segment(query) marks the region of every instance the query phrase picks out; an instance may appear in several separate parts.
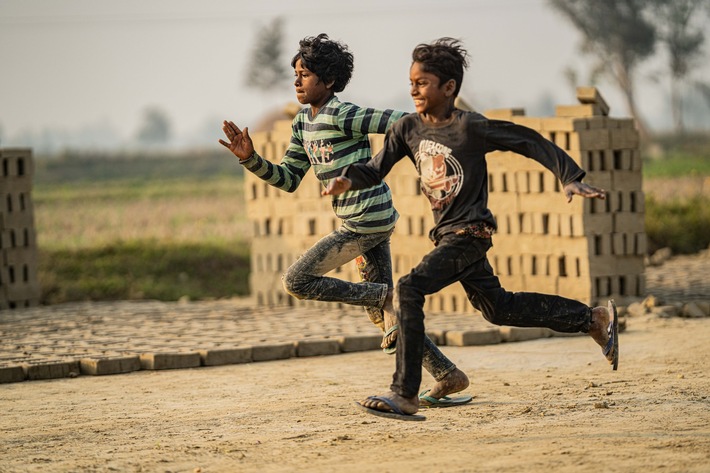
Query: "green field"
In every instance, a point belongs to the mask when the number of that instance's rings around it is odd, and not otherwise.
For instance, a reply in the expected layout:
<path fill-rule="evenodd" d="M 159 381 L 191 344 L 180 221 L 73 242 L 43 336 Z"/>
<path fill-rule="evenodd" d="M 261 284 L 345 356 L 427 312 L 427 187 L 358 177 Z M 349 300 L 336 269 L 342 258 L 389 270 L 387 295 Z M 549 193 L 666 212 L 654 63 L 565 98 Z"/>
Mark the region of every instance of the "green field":
<path fill-rule="evenodd" d="M 249 243 L 243 193 L 243 176 L 237 163 L 223 154 L 218 156 L 196 156 L 108 159 L 65 159 L 37 162 L 33 199 L 39 251 L 39 277 L 42 290 L 42 303 L 48 304 L 69 301 L 139 299 L 177 300 L 185 296 L 194 300 L 248 295 Z"/>
<path fill-rule="evenodd" d="M 137 299 L 177 300 L 183 297 L 198 300 L 248 295 L 250 225 L 246 219 L 242 169 L 230 156 L 223 152 L 190 155 L 137 157 L 67 156 L 60 159 L 36 159 L 33 199 L 40 259 L 39 276 L 44 304 L 72 301 Z M 677 253 L 691 253 L 706 248 L 710 242 L 710 200 L 704 183 L 710 175 L 710 155 L 700 154 L 675 153 L 645 163 L 646 223 L 650 251 L 667 245 Z"/>

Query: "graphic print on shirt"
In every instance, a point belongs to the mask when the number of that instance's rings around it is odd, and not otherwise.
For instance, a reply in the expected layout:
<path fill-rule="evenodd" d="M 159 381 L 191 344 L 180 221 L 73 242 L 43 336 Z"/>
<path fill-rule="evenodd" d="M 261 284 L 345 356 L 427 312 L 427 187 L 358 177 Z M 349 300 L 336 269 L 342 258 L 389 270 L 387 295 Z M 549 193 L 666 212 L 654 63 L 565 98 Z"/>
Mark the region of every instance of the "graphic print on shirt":
<path fill-rule="evenodd" d="M 332 144 L 321 139 L 322 140 L 308 141 L 304 141 L 304 148 L 312 165 L 328 165 L 332 164 L 332 160 L 333 148 Z"/>
<path fill-rule="evenodd" d="M 421 140 L 415 158 L 421 181 L 421 189 L 430 201 L 432 210 L 442 210 L 457 196 L 463 184 L 464 178 L 463 170 L 460 164 L 451 153 L 451 149 L 444 145 L 430 140 Z"/>

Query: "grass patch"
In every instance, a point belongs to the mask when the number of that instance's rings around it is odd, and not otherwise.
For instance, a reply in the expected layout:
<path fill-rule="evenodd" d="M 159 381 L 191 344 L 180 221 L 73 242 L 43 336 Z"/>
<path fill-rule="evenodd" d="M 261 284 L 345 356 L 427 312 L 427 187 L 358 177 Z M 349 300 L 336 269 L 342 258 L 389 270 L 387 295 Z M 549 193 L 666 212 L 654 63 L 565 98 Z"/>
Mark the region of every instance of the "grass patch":
<path fill-rule="evenodd" d="M 696 196 L 685 200 L 659 201 L 652 197 L 647 197 L 646 202 L 645 227 L 649 245 L 649 251 L 652 252 L 660 248 L 669 247 L 677 254 L 691 254 L 707 248 L 710 244 L 710 198 L 702 196 Z"/>
<path fill-rule="evenodd" d="M 644 178 L 673 178 L 689 176 L 710 176 L 710 156 L 693 155 L 682 153 L 676 153 L 657 160 L 648 160 L 644 162 L 643 172 Z"/>
<path fill-rule="evenodd" d="M 129 242 L 120 242 L 95 248 L 39 250 L 39 277 L 42 289 L 41 303 L 46 304 L 74 301 L 93 301 L 147 299 L 174 301 L 186 296 L 195 300 L 248 295 L 249 255 L 248 243 L 237 241 L 230 245 L 222 245 L 191 243 L 166 243 L 153 240 L 137 240 Z"/>

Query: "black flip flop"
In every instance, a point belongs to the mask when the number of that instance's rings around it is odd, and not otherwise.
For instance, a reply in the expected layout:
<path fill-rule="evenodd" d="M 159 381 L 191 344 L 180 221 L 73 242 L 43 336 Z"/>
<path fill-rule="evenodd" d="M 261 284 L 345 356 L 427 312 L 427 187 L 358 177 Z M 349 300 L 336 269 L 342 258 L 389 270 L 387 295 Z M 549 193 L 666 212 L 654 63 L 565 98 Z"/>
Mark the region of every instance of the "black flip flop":
<path fill-rule="evenodd" d="M 427 418 L 421 415 L 413 414 L 406 414 L 393 403 L 393 401 L 387 398 L 379 396 L 371 396 L 366 399 L 369 400 L 373 400 L 385 403 L 392 411 L 382 411 L 364 406 L 358 402 L 354 403 L 359 409 L 376 416 L 407 421 L 423 421 Z"/>
<path fill-rule="evenodd" d="M 618 314 L 614 299 L 608 301 L 608 312 L 613 317 L 607 328 L 607 332 L 609 336 L 609 340 L 603 350 L 604 355 L 612 366 L 613 370 L 617 370 L 619 358 L 619 335 Z"/>

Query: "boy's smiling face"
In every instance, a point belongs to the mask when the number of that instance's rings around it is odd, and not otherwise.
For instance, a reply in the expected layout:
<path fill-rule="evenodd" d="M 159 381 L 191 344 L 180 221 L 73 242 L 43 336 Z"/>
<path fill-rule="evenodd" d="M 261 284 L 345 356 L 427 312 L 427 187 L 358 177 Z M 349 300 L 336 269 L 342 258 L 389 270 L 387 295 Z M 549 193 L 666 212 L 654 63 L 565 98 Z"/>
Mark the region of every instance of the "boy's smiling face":
<path fill-rule="evenodd" d="M 413 62 L 410 68 L 410 91 L 415 107 L 417 113 L 427 115 L 434 115 L 435 117 L 444 116 L 450 111 L 454 98 L 453 94 L 455 87 L 455 80 L 450 80 L 442 85 L 439 78 L 434 74 L 424 71 L 422 64 L 418 62 Z"/>
<path fill-rule="evenodd" d="M 294 69 L 295 79 L 294 83 L 297 100 L 302 104 L 309 104 L 314 107 L 319 107 L 325 103 L 333 95 L 332 84 L 327 84 L 323 81 L 314 73 L 304 66 L 300 58 L 296 61 Z"/>

